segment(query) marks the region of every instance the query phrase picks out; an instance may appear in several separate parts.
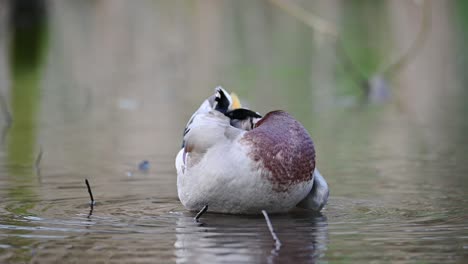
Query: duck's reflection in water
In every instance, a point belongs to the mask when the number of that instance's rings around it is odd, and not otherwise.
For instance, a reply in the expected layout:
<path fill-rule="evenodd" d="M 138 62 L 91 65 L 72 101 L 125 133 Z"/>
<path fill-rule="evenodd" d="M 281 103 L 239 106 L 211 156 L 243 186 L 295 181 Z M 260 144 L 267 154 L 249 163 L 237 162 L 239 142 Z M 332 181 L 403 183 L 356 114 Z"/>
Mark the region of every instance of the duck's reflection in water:
<path fill-rule="evenodd" d="M 250 216 L 239 216 L 207 213 L 200 219 L 200 223 L 196 223 L 189 212 L 177 219 L 176 231 L 175 254 L 178 263 L 211 263 L 226 262 L 233 263 L 245 262 L 249 263 L 282 262 L 298 261 L 312 263 L 325 255 L 328 241 L 328 228 L 326 216 L 319 214 L 314 214 L 304 210 L 296 210 L 288 214 L 276 215 L 270 215 L 270 219 L 278 236 L 281 241 L 282 245 L 279 251 L 275 250 L 274 242 L 262 215 Z"/>

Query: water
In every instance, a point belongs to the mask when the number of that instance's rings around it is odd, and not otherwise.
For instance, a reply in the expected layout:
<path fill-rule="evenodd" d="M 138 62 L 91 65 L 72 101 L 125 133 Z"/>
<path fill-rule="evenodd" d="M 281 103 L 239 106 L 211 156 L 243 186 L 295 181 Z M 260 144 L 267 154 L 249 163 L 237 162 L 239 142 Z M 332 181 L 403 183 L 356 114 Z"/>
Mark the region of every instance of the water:
<path fill-rule="evenodd" d="M 262 1 L 198 3 L 140 1 L 133 5 L 123 1 L 79 2 L 51 1 L 46 31 L 37 42 L 35 59 L 22 62 L 21 51 L 12 65 L 0 55 L 0 77 L 0 84 L 13 120 L 9 127 L 3 111 L 1 123 L 3 134 L 0 149 L 0 263 L 197 263 L 241 262 L 252 263 L 326 262 L 335 263 L 461 263 L 468 259 L 468 148 L 464 77 L 449 65 L 437 64 L 461 54 L 445 45 L 459 41 L 446 35 L 453 31 L 445 3 L 433 2 L 437 9 L 433 31 L 427 41 L 427 47 L 400 76 L 388 81 L 391 98 L 377 104 L 362 103 L 360 88 L 349 84 L 350 77 L 340 71 L 340 60 L 332 49 L 313 37 L 309 29 Z M 317 148 L 317 164 L 330 186 L 330 201 L 320 215 L 298 209 L 283 215 L 269 215 L 283 246 L 277 251 L 263 216 L 238 216 L 206 213 L 197 224 L 193 219 L 195 214 L 184 209 L 177 197 L 174 160 L 181 143 L 182 131 L 190 115 L 218 83 L 236 92 L 245 103 L 261 113 L 276 109 L 285 109 L 301 121 L 311 134 Z M 390 12 L 387 18 L 394 29 L 395 46 L 406 46 L 406 34 L 415 35 L 419 28 L 397 24 L 408 16 Z M 307 6 L 332 21 L 340 4 L 332 1 L 316 1 Z M 392 50 L 380 58 L 381 51 L 368 54 L 361 51 L 355 58 L 370 56 L 364 70 L 392 55 Z M 91 212 L 84 179 L 89 179 L 97 203 Z M 390 1 L 392 10 L 405 9 L 407 4 Z M 369 5 L 380 10 L 376 16 L 385 11 L 384 5 Z M 0 38 L 0 48 L 5 55 L 5 39 Z"/>

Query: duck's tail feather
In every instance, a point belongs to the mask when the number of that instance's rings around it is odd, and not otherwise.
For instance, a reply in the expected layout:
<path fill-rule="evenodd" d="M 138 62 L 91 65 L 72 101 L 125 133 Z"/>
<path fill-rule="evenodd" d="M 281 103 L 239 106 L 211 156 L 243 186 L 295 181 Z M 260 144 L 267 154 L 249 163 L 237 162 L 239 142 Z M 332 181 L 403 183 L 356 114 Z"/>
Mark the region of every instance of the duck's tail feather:
<path fill-rule="evenodd" d="M 328 184 L 324 178 L 320 173 L 317 168 L 314 171 L 314 177 L 312 190 L 310 192 L 297 206 L 301 208 L 313 210 L 318 212 L 325 206 L 328 200 L 329 192 Z"/>

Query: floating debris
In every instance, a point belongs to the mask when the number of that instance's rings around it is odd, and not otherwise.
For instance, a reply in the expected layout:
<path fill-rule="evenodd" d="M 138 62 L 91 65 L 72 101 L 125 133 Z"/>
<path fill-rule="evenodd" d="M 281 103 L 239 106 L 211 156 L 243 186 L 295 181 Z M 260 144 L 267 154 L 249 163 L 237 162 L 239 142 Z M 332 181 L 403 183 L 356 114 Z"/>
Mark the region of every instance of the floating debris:
<path fill-rule="evenodd" d="M 118 101 L 118 107 L 123 110 L 134 110 L 138 109 L 140 104 L 139 103 L 138 101 L 134 99 L 124 98 L 120 98 Z"/>
<path fill-rule="evenodd" d="M 145 160 L 143 161 L 138 165 L 138 169 L 141 171 L 146 172 L 149 170 L 150 166 L 150 165 L 149 161 Z"/>

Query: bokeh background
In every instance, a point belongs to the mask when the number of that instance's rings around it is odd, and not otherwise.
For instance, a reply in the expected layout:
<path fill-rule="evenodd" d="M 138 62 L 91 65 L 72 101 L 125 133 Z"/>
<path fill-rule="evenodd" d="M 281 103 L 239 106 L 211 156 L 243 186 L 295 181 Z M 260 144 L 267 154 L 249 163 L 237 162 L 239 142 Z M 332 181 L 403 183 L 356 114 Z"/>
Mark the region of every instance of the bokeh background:
<path fill-rule="evenodd" d="M 169 262 L 202 261 L 273 261 L 272 256 L 281 260 L 370 261 L 459 261 L 468 255 L 468 210 L 464 206 L 468 200 L 468 103 L 468 51 L 468 2 L 463 0 L 355 0 L 272 0 L 126 1 L 120 0 L 78 1 L 0 0 L 0 124 L 2 129 L 0 155 L 0 260 L 10 262 L 79 261 L 81 257 L 101 261 L 113 260 L 126 262 L 151 261 L 163 257 Z M 243 232 L 235 228 L 238 222 L 249 224 L 244 218 L 213 216 L 214 222 L 233 232 L 181 246 L 180 237 L 198 240 L 201 231 L 188 220 L 191 216 L 177 202 L 176 175 L 173 162 L 180 145 L 183 128 L 193 112 L 218 84 L 238 94 L 245 105 L 261 113 L 279 109 L 287 110 L 305 125 L 315 142 L 319 167 L 331 186 L 330 202 L 320 219 L 313 216 L 281 216 L 277 221 L 279 236 L 289 240 L 300 253 L 288 250 L 270 255 L 267 232 L 259 231 L 266 242 L 245 238 L 250 244 L 240 243 Z M 81 222 L 87 219 L 87 196 L 83 179 L 90 178 L 96 198 L 104 204 L 93 213 L 94 222 L 86 222 L 88 240 L 82 241 L 76 234 L 84 231 Z M 318 223 L 308 227 L 315 247 L 307 247 L 296 239 L 303 222 Z M 234 250 L 231 244 L 215 244 L 232 236 L 237 248 L 252 247 L 250 251 Z M 138 171 L 138 163 L 149 161 L 150 170 Z M 153 238 L 159 228 L 166 229 L 165 238 Z M 114 242 L 115 234 L 120 234 L 129 242 Z M 260 231 L 264 227 L 260 219 L 254 219 Z"/>

